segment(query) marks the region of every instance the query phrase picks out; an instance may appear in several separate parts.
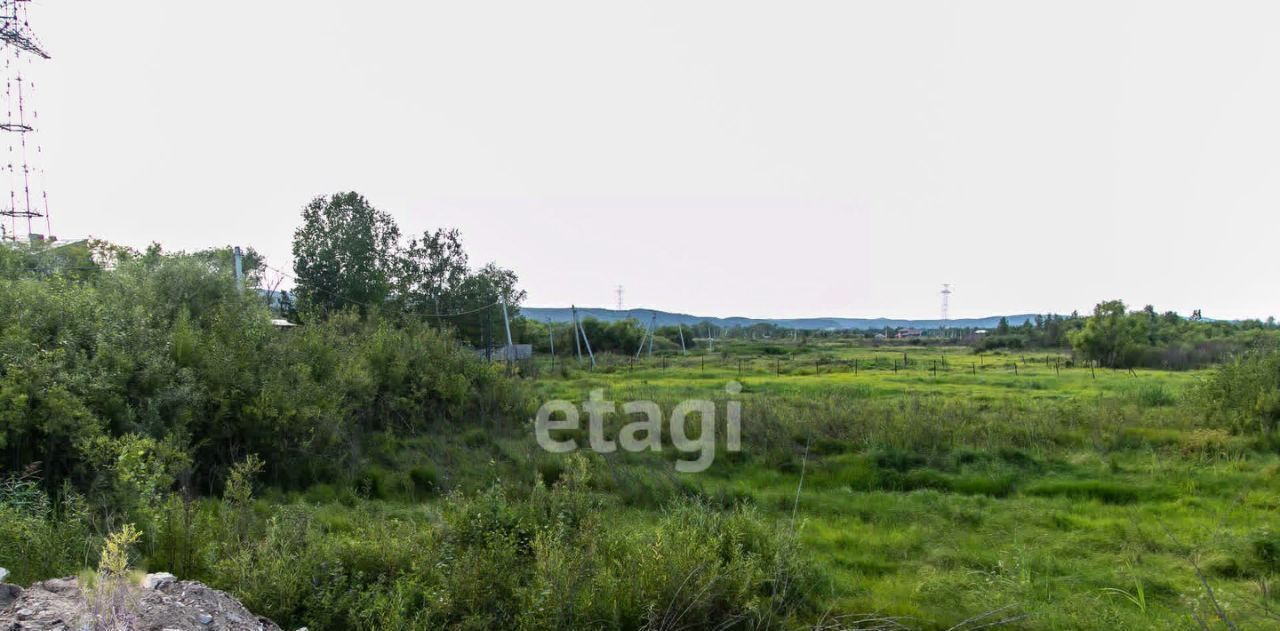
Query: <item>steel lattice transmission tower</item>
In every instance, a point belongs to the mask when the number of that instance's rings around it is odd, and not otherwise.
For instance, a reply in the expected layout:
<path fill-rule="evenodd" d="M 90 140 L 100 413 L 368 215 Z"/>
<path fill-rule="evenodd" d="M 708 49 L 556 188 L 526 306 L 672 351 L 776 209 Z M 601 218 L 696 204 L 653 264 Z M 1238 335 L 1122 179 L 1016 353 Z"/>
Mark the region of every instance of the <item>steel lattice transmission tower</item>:
<path fill-rule="evenodd" d="M 44 218 L 46 234 L 51 230 L 48 209 L 47 193 L 42 182 L 44 169 L 37 162 L 43 150 L 33 137 L 38 119 L 38 111 L 31 107 L 29 102 L 35 85 L 24 72 L 33 59 L 49 59 L 50 55 L 44 51 L 29 24 L 27 10 L 30 0 L 0 0 L 0 54 L 4 56 L 5 84 L 4 98 L 6 108 L 4 117 L 0 121 L 0 131 L 8 132 L 8 154 L 0 165 L 0 170 L 8 173 L 10 182 L 10 194 L 7 202 L 0 202 L 0 215 L 10 219 L 6 237 L 16 241 L 20 218 L 24 219 L 28 238 L 35 238 L 33 219 Z"/>
<path fill-rule="evenodd" d="M 616 289 L 616 297 L 617 311 L 622 311 L 624 307 L 624 303 L 623 299 L 624 293 L 624 289 L 622 285 L 618 285 Z"/>
<path fill-rule="evenodd" d="M 952 292 L 949 284 L 943 284 L 941 307 L 941 313 L 942 327 L 944 331 L 948 329 L 949 321 L 949 297 Z"/>

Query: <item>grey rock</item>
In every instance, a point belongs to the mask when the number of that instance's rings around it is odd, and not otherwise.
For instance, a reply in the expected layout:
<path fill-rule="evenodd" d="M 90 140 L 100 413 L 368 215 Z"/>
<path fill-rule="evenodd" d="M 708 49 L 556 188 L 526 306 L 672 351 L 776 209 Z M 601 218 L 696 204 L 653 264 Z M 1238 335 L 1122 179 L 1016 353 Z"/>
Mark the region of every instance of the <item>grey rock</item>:
<path fill-rule="evenodd" d="M 160 589 L 177 581 L 177 578 L 172 574 L 165 572 L 147 574 L 142 581 L 142 588 L 151 590 Z"/>
<path fill-rule="evenodd" d="M 213 617 L 206 613 L 201 613 L 195 618 L 200 624 L 205 625 L 211 624 L 213 621 Z"/>
<path fill-rule="evenodd" d="M 19 586 L 0 583 L 0 610 L 4 610 L 19 599 L 23 591 Z"/>
<path fill-rule="evenodd" d="M 6 580 L 9 574 L 8 570 L 0 566 L 0 583 Z"/>

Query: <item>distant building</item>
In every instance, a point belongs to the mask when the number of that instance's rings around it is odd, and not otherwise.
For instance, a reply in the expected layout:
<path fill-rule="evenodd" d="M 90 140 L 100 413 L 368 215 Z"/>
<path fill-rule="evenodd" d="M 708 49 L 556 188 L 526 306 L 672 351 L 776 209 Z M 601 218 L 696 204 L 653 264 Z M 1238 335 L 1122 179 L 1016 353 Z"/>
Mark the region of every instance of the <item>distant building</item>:
<path fill-rule="evenodd" d="M 972 332 L 976 336 L 988 335 L 989 331 L 985 329 L 979 329 Z"/>
<path fill-rule="evenodd" d="M 533 350 L 531 344 L 514 344 L 510 346 L 496 347 L 488 351 L 482 348 L 475 351 L 479 357 L 484 358 L 487 356 L 496 361 L 505 361 L 507 360 L 516 361 L 533 358 Z"/>
<path fill-rule="evenodd" d="M 901 339 L 919 338 L 923 336 L 923 331 L 919 329 L 909 328 L 902 329 L 896 334 L 896 338 Z"/>

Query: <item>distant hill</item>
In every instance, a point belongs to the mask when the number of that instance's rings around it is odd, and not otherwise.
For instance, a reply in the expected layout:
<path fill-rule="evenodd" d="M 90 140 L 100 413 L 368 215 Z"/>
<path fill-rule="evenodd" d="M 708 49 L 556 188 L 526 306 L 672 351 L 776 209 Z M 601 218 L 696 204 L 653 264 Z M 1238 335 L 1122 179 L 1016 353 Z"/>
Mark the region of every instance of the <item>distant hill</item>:
<path fill-rule="evenodd" d="M 610 322 L 631 318 L 645 322 L 649 320 L 652 314 L 656 314 L 658 327 L 678 324 L 691 325 L 706 322 L 723 327 L 743 327 L 763 323 L 773 324 L 781 327 L 805 330 L 834 330 L 900 328 L 935 329 L 942 328 L 942 320 L 921 320 L 878 318 L 847 318 L 833 317 L 788 319 L 784 318 L 710 317 L 645 309 L 618 310 L 593 308 L 578 308 L 580 318 L 591 317 L 601 321 Z M 522 307 L 519 313 L 528 319 L 543 322 L 563 323 L 572 321 L 572 311 L 568 308 Z M 952 319 L 947 325 L 956 328 L 996 328 L 1001 316 L 997 315 L 988 317 Z M 1018 314 L 1005 316 L 1011 326 L 1020 326 L 1024 321 L 1034 319 L 1035 314 Z"/>

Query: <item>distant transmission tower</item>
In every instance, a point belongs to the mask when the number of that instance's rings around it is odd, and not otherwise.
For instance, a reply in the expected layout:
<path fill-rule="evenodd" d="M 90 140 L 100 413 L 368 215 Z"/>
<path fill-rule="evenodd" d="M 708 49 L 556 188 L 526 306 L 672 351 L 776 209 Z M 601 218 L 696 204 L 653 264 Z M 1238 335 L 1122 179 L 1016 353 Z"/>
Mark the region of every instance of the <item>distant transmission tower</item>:
<path fill-rule="evenodd" d="M 952 292 L 949 284 L 943 284 L 941 308 L 941 312 L 942 328 L 944 331 L 948 329 L 949 321 L 949 297 Z"/>
<path fill-rule="evenodd" d="M 618 285 L 616 289 L 617 309 L 618 311 L 622 311 L 624 306 L 623 297 L 624 293 L 624 289 L 622 285 Z"/>
<path fill-rule="evenodd" d="M 8 172 L 10 183 L 10 195 L 7 203 L 0 202 L 0 216 L 10 218 L 10 228 L 7 237 L 17 242 L 19 219 L 24 220 L 28 239 L 38 238 L 33 229 L 33 220 L 44 217 L 46 236 L 51 231 L 47 195 L 43 185 L 43 170 L 38 162 L 43 148 L 32 138 L 38 118 L 38 111 L 28 105 L 35 86 L 24 72 L 34 58 L 49 59 L 49 55 L 42 49 L 29 24 L 27 10 L 30 0 L 0 0 L 0 46 L 6 47 L 0 53 L 12 51 L 12 55 L 4 54 L 5 82 L 5 116 L 0 122 L 0 131 L 10 132 L 7 157 L 0 164 L 0 170 Z"/>

